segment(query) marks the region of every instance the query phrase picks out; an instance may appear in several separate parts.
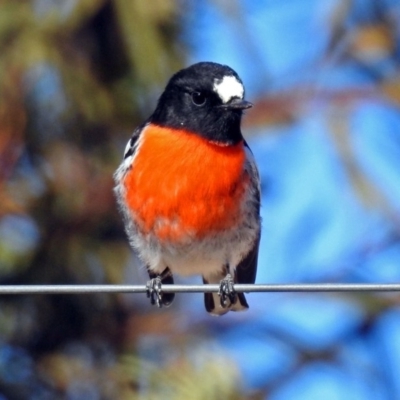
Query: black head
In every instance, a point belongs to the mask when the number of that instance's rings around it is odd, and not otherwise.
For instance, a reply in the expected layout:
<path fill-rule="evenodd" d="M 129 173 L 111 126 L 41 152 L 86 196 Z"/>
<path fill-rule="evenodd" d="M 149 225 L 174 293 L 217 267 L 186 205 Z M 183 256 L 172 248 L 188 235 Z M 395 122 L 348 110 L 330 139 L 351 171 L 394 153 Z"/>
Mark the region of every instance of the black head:
<path fill-rule="evenodd" d="M 252 104 L 243 100 L 244 94 L 244 88 L 242 82 L 236 72 L 227 66 L 209 62 L 200 62 L 178 72 L 171 78 L 159 100 L 156 110 L 150 118 L 150 121 L 158 125 L 184 129 L 194 132 L 212 141 L 225 144 L 234 144 L 242 140 L 240 125 L 243 110 L 252 106 Z"/>

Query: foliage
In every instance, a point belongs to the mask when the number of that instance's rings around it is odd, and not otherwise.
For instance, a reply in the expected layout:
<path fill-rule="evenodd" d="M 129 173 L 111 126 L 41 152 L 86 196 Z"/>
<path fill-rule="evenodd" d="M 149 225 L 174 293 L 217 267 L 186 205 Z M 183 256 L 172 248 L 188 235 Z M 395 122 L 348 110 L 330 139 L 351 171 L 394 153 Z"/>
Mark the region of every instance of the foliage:
<path fill-rule="evenodd" d="M 121 159 L 124 146 L 134 126 L 145 116 L 165 80 L 183 64 L 183 46 L 176 43 L 180 30 L 181 10 L 175 1 L 85 0 L 77 2 L 27 1 L 2 0 L 0 16 L 0 276 L 2 284 L 13 283 L 37 284 L 54 283 L 121 283 L 124 279 L 125 267 L 132 259 L 112 193 L 112 174 Z M 98 366 L 86 369 L 87 360 L 76 360 L 75 348 L 93 357 L 100 352 L 92 342 L 93 336 L 112 355 L 119 351 L 127 308 L 126 303 L 116 296 L 94 296 L 45 296 L 26 298 L 4 298 L 0 300 L 0 335 L 5 347 L 0 355 L 0 364 L 17 366 L 23 364 L 30 379 L 17 380 L 18 390 L 0 370 L 0 391 L 14 398 L 19 392 L 58 393 L 71 390 L 69 377 L 87 373 L 89 378 L 103 369 Z"/>
<path fill-rule="evenodd" d="M 263 192 L 264 232 L 262 254 L 273 254 L 259 269 L 259 282 L 274 278 L 310 280 L 387 280 L 399 273 L 393 265 L 398 253 L 398 204 L 386 194 L 398 193 L 387 185 L 390 168 L 384 170 L 385 180 L 368 173 L 357 158 L 352 119 L 360 104 L 373 98 L 399 113 L 399 13 L 386 11 L 386 2 L 343 0 L 318 7 L 332 7 L 319 28 L 329 40 L 316 53 L 313 43 L 302 43 L 297 34 L 281 35 L 272 7 L 288 10 L 282 31 L 297 24 L 296 14 L 307 13 L 307 28 L 313 21 L 303 2 L 241 2 L 237 1 L 183 2 L 171 0 L 0 0 L 0 284 L 122 283 L 136 279 L 136 260 L 131 254 L 114 201 L 112 176 L 132 129 L 147 116 L 167 78 L 184 64 L 189 42 L 192 49 L 209 44 L 193 42 L 183 34 L 189 25 L 218 49 L 217 59 L 229 59 L 229 45 L 240 52 L 240 61 L 251 70 L 255 107 L 245 118 L 245 130 L 279 133 L 273 145 L 260 140 L 253 150 L 260 158 Z M 8 398 L 135 399 L 171 398 L 210 399 L 264 398 L 264 392 L 272 396 L 315 367 L 322 380 L 338 369 L 350 382 L 369 373 L 373 388 L 390 381 L 397 347 L 388 338 L 396 328 L 398 298 L 366 294 L 362 296 L 299 296 L 251 298 L 251 310 L 247 315 L 204 322 L 192 309 L 193 315 L 168 311 L 150 313 L 137 296 L 132 303 L 127 296 L 97 295 L 6 297 L 0 299 L 0 394 Z M 398 139 L 391 127 L 376 142 L 390 161 L 399 156 L 393 143 Z M 293 67 L 274 75 L 270 38 L 277 39 L 276 54 L 288 54 Z M 200 11 L 209 6 L 227 24 L 209 27 Z M 357 221 L 342 224 L 355 215 L 370 222 L 350 238 Z M 319 123 L 301 125 L 312 110 L 324 127 L 312 130 Z M 313 204 L 312 200 L 339 181 L 341 187 Z M 290 52 L 298 47 L 311 52 L 301 61 Z M 271 37 L 254 35 L 260 25 L 271 29 Z M 316 84 L 317 75 L 334 76 L 327 85 Z M 245 17 L 245 8 L 253 8 L 254 26 Z M 230 350 L 230 354 L 213 350 L 216 342 Z M 368 144 L 361 129 L 358 151 Z M 248 394 L 250 385 L 258 386 L 260 392 Z M 228 43 L 228 25 L 236 34 Z M 377 220 L 384 221 L 386 227 L 375 230 Z M 343 248 L 331 239 L 343 236 Z M 252 372 L 243 377 L 243 365 Z M 383 328 L 390 319 L 393 330 Z"/>

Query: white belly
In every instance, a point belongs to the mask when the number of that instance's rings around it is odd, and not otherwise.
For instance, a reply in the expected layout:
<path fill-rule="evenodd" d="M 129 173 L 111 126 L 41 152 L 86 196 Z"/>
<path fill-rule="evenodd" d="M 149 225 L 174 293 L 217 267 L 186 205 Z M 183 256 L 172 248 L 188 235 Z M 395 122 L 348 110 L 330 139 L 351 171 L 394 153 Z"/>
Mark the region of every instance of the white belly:
<path fill-rule="evenodd" d="M 201 240 L 194 238 L 181 245 L 161 243 L 151 236 L 144 237 L 140 235 L 136 235 L 133 245 L 137 250 L 140 256 L 145 262 L 149 269 L 157 273 L 162 273 L 167 266 L 173 272 L 183 276 L 196 275 L 201 275 L 205 277 L 209 277 L 218 273 L 228 265 L 233 275 L 234 269 L 243 258 L 251 250 L 259 232 L 259 221 L 247 214 L 247 217 L 255 220 L 251 221 L 247 219 L 237 228 L 222 232 Z"/>

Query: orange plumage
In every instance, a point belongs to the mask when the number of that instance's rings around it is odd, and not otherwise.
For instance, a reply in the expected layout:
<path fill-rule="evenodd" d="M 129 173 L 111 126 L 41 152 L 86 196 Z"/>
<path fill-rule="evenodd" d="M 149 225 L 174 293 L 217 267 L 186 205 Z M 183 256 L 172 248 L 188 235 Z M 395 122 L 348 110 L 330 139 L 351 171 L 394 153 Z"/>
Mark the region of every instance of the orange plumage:
<path fill-rule="evenodd" d="M 144 130 L 131 168 L 125 176 L 124 183 L 128 208 L 134 213 L 136 222 L 145 233 L 154 233 L 161 241 L 185 241 L 188 235 L 200 239 L 213 233 L 235 226 L 241 216 L 241 198 L 250 180 L 243 167 L 246 159 L 243 141 L 233 146 L 225 146 L 207 141 L 198 135 L 182 130 L 177 130 L 150 124 Z"/>

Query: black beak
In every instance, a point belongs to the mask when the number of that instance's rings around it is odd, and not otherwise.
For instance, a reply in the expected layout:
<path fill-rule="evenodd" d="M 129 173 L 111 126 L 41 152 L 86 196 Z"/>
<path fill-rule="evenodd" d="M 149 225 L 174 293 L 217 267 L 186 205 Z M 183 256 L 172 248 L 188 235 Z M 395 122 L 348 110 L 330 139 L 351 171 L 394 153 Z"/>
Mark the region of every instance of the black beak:
<path fill-rule="evenodd" d="M 253 104 L 247 101 L 238 98 L 234 98 L 227 103 L 222 105 L 221 107 L 225 109 L 238 110 L 242 110 L 251 108 L 253 105 Z"/>

